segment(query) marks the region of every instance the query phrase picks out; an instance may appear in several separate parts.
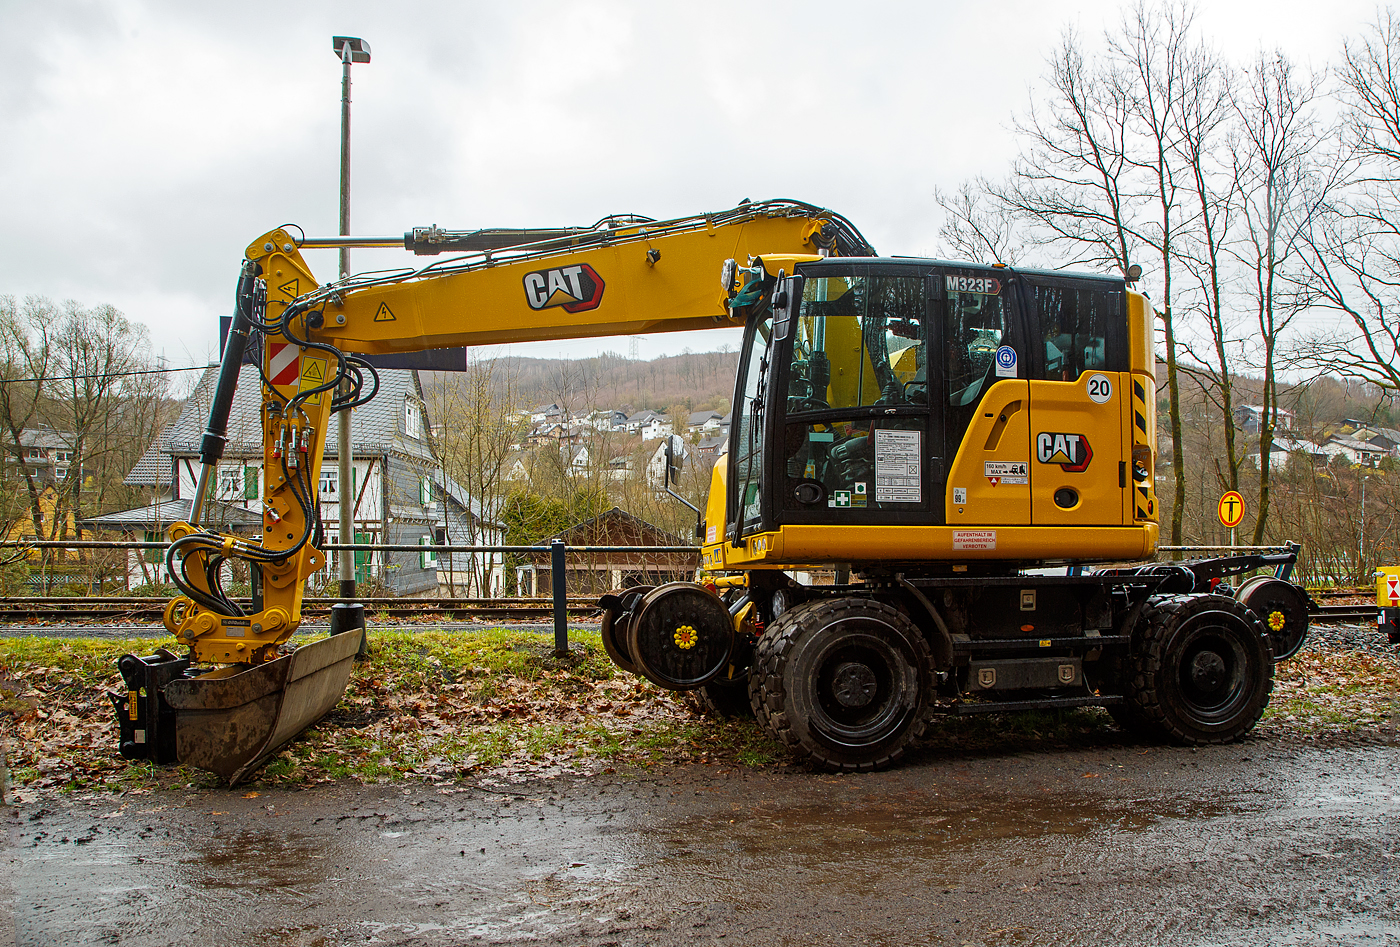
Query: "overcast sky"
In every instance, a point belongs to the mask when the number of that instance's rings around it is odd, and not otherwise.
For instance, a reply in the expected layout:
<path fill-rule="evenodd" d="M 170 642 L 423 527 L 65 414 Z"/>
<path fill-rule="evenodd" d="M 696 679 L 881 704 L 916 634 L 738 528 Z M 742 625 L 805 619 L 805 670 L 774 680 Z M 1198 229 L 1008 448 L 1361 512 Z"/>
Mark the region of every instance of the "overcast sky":
<path fill-rule="evenodd" d="M 242 250 L 251 239 L 286 221 L 323 236 L 337 228 L 340 68 L 329 39 L 333 34 L 362 35 L 372 47 L 373 63 L 354 67 L 351 231 L 389 236 L 430 223 L 453 229 L 587 224 L 616 211 L 665 218 L 732 206 L 742 198 L 792 197 L 838 210 L 858 225 L 881 253 L 933 253 L 940 221 L 932 194 L 978 173 L 1004 174 L 1015 149 L 1009 129 L 1063 29 L 1073 24 L 1088 40 L 1119 19 L 1122 4 L 1105 0 L 865 3 L 465 2 L 85 2 L 0 0 L 0 294 L 108 303 L 149 326 L 155 346 L 173 364 L 202 363 L 216 353 L 217 317 L 229 311 Z M 1216 0 L 1199 13 L 1204 35 L 1237 60 L 1274 46 L 1321 68 L 1376 15 L 1376 4 L 1359 0 Z M 641 356 L 734 343 L 719 333 L 645 336 Z M 627 349 L 627 340 L 514 347 L 540 356 Z M 333 254 L 310 257 L 323 281 L 336 275 Z M 356 269 L 387 262 L 383 256 L 360 252 Z"/>

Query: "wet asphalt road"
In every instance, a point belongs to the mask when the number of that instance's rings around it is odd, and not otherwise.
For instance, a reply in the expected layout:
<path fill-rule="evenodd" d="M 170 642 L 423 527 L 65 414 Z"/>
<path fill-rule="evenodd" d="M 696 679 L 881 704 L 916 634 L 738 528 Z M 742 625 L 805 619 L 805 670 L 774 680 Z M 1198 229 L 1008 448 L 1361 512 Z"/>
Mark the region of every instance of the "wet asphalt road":
<path fill-rule="evenodd" d="M 558 945 L 838 944 L 1067 945 L 1400 945 L 1399 747 L 1383 745 L 1314 745 L 1255 738 L 1241 745 L 1195 750 L 1132 745 L 919 759 L 891 773 L 838 777 L 799 772 L 733 772 L 701 766 L 487 785 L 328 787 L 245 796 L 241 791 L 40 799 L 8 811 L 0 900 L 10 899 L 18 944 L 279 945 L 526 943 Z"/>

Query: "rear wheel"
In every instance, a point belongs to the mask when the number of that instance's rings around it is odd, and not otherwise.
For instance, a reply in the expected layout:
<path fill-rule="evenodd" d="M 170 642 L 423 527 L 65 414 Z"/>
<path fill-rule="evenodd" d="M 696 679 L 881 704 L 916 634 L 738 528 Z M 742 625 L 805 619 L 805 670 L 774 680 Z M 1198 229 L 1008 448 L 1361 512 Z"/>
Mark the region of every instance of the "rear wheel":
<path fill-rule="evenodd" d="M 710 716 L 729 718 L 753 717 L 753 712 L 749 697 L 749 681 L 752 663 L 754 659 L 754 648 L 748 636 L 736 636 L 735 646 L 728 669 L 695 691 L 702 709 Z"/>
<path fill-rule="evenodd" d="M 1127 683 L 1130 721 L 1157 735 L 1181 744 L 1209 744 L 1235 741 L 1252 729 L 1266 707 L 1273 685 L 1273 657 L 1268 635 L 1250 610 L 1235 600 L 1217 595 L 1169 595 L 1151 601 L 1139 619 L 1140 639 L 1135 644 L 1131 678 Z"/>
<path fill-rule="evenodd" d="M 757 719 L 803 763 L 834 771 L 874 770 L 889 766 L 904 754 L 909 744 L 924 733 L 931 682 L 931 664 L 928 647 L 917 627 L 899 610 L 880 602 L 855 597 L 810 602 L 785 612 L 760 640 L 750 677 L 749 698 Z"/>

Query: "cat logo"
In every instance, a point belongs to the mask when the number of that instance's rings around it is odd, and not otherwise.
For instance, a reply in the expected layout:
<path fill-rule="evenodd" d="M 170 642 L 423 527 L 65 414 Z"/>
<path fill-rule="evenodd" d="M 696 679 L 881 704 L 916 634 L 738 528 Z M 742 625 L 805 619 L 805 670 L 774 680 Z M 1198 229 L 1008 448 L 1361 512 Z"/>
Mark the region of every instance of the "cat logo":
<path fill-rule="evenodd" d="M 561 307 L 572 313 L 587 311 L 598 307 L 604 291 L 604 281 L 589 264 L 579 264 L 528 273 L 522 278 L 527 302 L 533 310 L 540 310 L 553 307 Z"/>
<path fill-rule="evenodd" d="M 1037 435 L 1036 446 L 1037 461 L 1044 464 L 1058 464 L 1065 472 L 1084 472 L 1094 455 L 1086 436 L 1079 434 L 1042 432 Z"/>

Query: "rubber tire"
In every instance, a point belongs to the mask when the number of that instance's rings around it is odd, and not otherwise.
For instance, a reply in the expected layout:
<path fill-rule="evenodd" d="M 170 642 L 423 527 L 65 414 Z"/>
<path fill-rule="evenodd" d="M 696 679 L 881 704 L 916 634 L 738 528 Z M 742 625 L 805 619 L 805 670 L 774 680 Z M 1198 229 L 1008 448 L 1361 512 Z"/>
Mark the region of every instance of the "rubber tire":
<path fill-rule="evenodd" d="M 730 719 L 752 718 L 753 712 L 749 697 L 749 683 L 754 657 L 754 649 L 747 636 L 737 638 L 731 661 L 733 676 L 722 675 L 693 691 L 702 710 L 707 716 Z"/>
<path fill-rule="evenodd" d="M 831 771 L 872 771 L 889 767 L 904 755 L 909 745 L 925 733 L 933 684 L 929 646 L 916 626 L 897 608 L 875 600 L 845 597 L 808 602 L 786 611 L 759 640 L 749 686 L 750 702 L 757 720 L 804 765 Z M 873 710 L 841 709 L 831 686 L 833 672 L 854 663 L 866 667 L 874 678 Z"/>
<path fill-rule="evenodd" d="M 695 692 L 703 711 L 709 716 L 720 718 L 746 718 L 754 716 L 749 697 L 748 681 L 749 677 L 746 673 L 743 677 L 733 681 L 723 678 L 719 678 L 701 686 Z"/>
<path fill-rule="evenodd" d="M 1132 676 L 1124 683 L 1129 707 L 1125 715 L 1132 728 L 1181 745 L 1221 744 L 1239 740 L 1254 727 L 1268 703 L 1274 681 L 1274 662 L 1269 636 L 1252 611 L 1232 598 L 1211 594 L 1186 594 L 1152 598 L 1138 620 L 1131 663 Z M 1221 663 L 1225 681 L 1210 693 L 1194 687 L 1185 674 L 1190 666 L 1201 667 L 1192 657 L 1212 653 Z"/>

